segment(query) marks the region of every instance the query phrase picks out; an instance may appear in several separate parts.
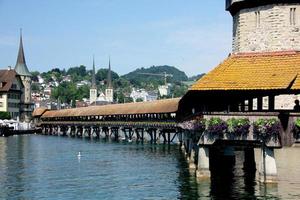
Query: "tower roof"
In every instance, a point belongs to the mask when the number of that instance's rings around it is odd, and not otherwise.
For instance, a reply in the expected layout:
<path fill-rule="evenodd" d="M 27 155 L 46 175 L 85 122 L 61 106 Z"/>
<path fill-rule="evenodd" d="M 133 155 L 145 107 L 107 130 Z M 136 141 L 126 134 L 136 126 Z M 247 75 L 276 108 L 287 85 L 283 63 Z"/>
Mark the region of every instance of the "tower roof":
<path fill-rule="evenodd" d="M 15 70 L 19 75 L 26 76 L 31 76 L 31 75 L 28 69 L 26 64 L 24 52 L 22 38 L 22 31 L 20 34 L 20 39 L 19 50 L 16 64 L 15 69 Z"/>
<path fill-rule="evenodd" d="M 92 88 L 95 89 L 96 88 L 96 84 L 95 71 L 95 64 L 94 55 L 93 57 L 93 64 L 92 77 Z"/>
<path fill-rule="evenodd" d="M 110 90 L 112 87 L 112 83 L 111 72 L 111 68 L 110 57 L 109 60 L 109 66 L 107 78 L 107 85 Z"/>
<path fill-rule="evenodd" d="M 299 3 L 299 0 L 226 0 L 226 10 L 227 10 L 233 15 L 240 11 L 241 9 L 250 8 L 272 4 L 289 3 Z"/>

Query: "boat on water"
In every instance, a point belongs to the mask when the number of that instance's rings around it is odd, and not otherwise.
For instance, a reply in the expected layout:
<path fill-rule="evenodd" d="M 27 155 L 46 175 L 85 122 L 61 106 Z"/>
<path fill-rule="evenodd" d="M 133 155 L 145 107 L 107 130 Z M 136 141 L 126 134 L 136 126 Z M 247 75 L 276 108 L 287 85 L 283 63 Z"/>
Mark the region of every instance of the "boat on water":
<path fill-rule="evenodd" d="M 32 123 L 19 122 L 14 120 L 0 120 L 0 136 L 2 136 L 6 137 L 15 135 L 32 134 L 37 132 L 41 130 L 35 128 L 32 124 Z"/>

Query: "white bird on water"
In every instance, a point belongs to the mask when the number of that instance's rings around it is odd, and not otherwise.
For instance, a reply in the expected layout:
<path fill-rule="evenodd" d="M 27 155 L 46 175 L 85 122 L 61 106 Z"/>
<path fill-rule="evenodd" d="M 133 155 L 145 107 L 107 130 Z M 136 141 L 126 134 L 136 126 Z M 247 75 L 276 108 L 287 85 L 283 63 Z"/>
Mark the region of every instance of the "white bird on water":
<path fill-rule="evenodd" d="M 77 158 L 78 157 L 80 160 L 81 156 L 81 152 L 78 152 Z"/>

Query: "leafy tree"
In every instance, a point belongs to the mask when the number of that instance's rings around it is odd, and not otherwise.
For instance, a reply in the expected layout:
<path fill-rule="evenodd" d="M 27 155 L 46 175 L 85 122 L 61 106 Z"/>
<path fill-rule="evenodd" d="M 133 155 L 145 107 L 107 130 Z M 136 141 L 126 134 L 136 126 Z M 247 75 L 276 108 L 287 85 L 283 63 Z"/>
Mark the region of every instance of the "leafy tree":
<path fill-rule="evenodd" d="M 176 84 L 178 85 L 174 85 L 171 89 L 171 93 L 173 96 L 174 97 L 180 97 L 184 96 L 187 92 L 188 90 L 188 86 L 184 84 Z"/>
<path fill-rule="evenodd" d="M 98 81 L 107 80 L 108 70 L 109 69 L 101 68 L 103 69 L 99 69 L 96 73 L 96 80 Z M 112 80 L 115 80 L 119 78 L 119 76 L 116 72 L 112 71 L 111 70 L 111 74 Z"/>
<path fill-rule="evenodd" d="M 77 95 L 77 90 L 76 85 L 72 82 L 63 82 L 57 87 L 55 87 L 52 91 L 51 95 L 53 99 L 57 100 L 58 98 L 63 102 L 70 103 L 72 99 L 73 100 L 76 99 Z"/>
<path fill-rule="evenodd" d="M 38 83 L 32 83 L 31 88 L 33 92 L 39 92 L 40 91 L 40 87 Z"/>
<path fill-rule="evenodd" d="M 141 98 L 138 98 L 137 97 L 136 102 L 142 102 L 145 101 Z"/>
<path fill-rule="evenodd" d="M 32 79 L 33 82 L 38 82 L 38 75 L 39 75 L 41 74 L 37 71 L 33 71 L 32 73 L 31 71 Z"/>
<path fill-rule="evenodd" d="M 81 76 L 86 76 L 87 74 L 86 67 L 83 65 L 78 66 L 80 67 L 72 67 L 67 70 L 67 75 L 73 75 L 75 74 Z"/>
<path fill-rule="evenodd" d="M 196 81 L 203 77 L 205 74 L 206 73 L 201 73 L 203 74 L 197 74 L 199 75 L 192 76 L 188 78 L 188 81 Z"/>
<path fill-rule="evenodd" d="M 6 119 L 11 119 L 10 113 L 9 112 L 5 112 L 1 111 L 0 114 L 0 118 L 1 120 Z"/>

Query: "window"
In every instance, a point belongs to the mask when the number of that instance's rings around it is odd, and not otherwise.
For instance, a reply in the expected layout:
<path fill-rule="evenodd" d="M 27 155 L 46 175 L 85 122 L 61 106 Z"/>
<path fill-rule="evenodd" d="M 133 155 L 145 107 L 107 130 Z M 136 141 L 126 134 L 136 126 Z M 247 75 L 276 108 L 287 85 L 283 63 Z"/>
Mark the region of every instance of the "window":
<path fill-rule="evenodd" d="M 3 107 L 3 102 L 0 102 L 0 107 Z"/>
<path fill-rule="evenodd" d="M 255 18 L 256 28 L 259 28 L 260 26 L 260 11 L 256 11 L 255 14 Z"/>
<path fill-rule="evenodd" d="M 290 8 L 290 25 L 294 26 L 295 24 L 296 26 L 296 8 Z"/>

